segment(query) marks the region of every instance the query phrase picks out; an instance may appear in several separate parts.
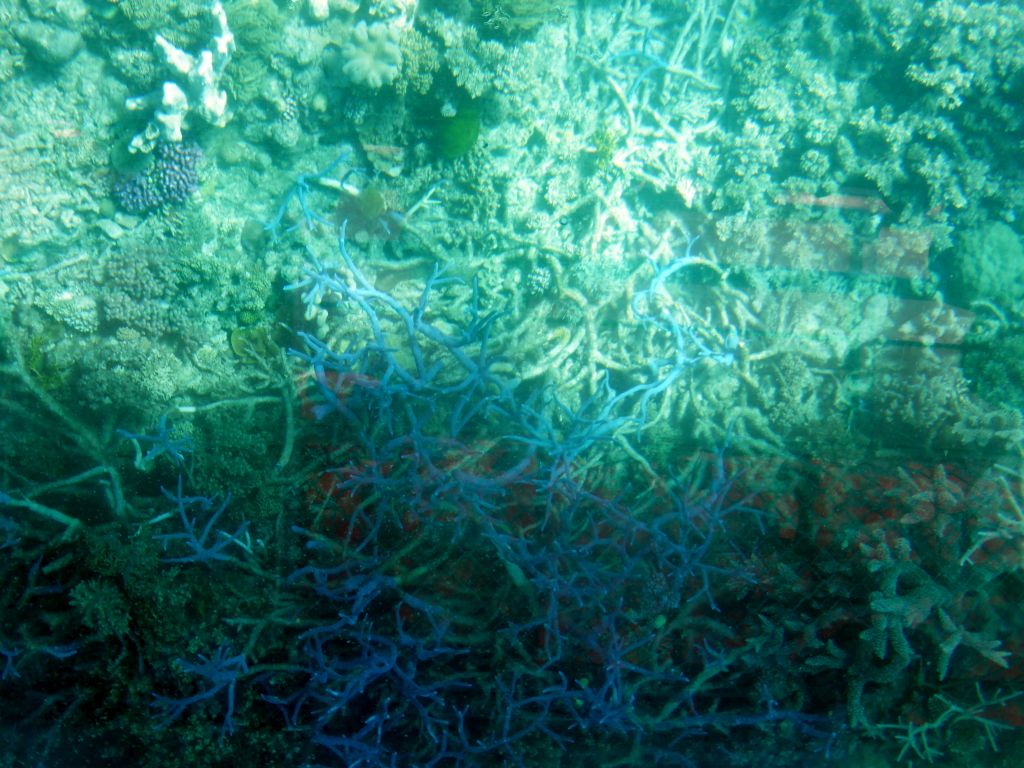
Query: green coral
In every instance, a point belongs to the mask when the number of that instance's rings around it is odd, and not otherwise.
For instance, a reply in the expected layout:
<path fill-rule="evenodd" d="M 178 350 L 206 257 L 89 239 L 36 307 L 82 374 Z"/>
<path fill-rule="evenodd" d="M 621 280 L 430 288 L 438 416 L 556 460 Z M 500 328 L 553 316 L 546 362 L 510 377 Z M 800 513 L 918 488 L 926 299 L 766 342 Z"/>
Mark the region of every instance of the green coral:
<path fill-rule="evenodd" d="M 259 49 L 269 52 L 276 50 L 282 46 L 281 30 L 285 22 L 285 17 L 272 0 L 229 0 L 225 5 L 225 11 L 228 17 L 231 29 L 239 43 L 238 47 L 250 50 Z"/>
<path fill-rule="evenodd" d="M 121 0 L 116 4 L 121 13 L 133 26 L 142 31 L 154 30 L 162 24 L 166 24 L 168 15 L 172 12 L 177 4 L 177 0 Z"/>
<path fill-rule="evenodd" d="M 250 55 L 238 55 L 225 75 L 224 85 L 235 101 L 244 104 L 255 101 L 262 96 L 269 71 L 263 60 L 258 57 Z"/>
<path fill-rule="evenodd" d="M 266 309 L 271 297 L 271 284 L 266 275 L 257 271 L 246 273 L 241 284 L 236 288 L 232 303 L 240 324 L 244 326 L 250 326 L 258 324 L 264 317 Z"/>
<path fill-rule="evenodd" d="M 1000 222 L 991 222 L 966 232 L 961 239 L 955 258 L 954 291 L 963 302 L 985 300 L 1005 310 L 1019 311 L 1024 300 L 1024 245 L 1015 231 L 1007 224 Z"/>
<path fill-rule="evenodd" d="M 129 612 L 124 597 L 115 585 L 105 579 L 90 579 L 75 586 L 71 591 L 71 604 L 79 613 L 83 624 L 94 631 L 101 637 L 121 637 L 128 633 L 130 621 Z"/>
<path fill-rule="evenodd" d="M 150 49 L 121 47 L 114 48 L 109 57 L 109 61 L 113 69 L 117 71 L 123 81 L 135 89 L 145 89 L 153 87 L 164 73 L 163 61 L 161 63 Z"/>
<path fill-rule="evenodd" d="M 963 365 L 964 373 L 977 397 L 984 401 L 1015 409 L 1024 408 L 1024 336 L 1017 330 L 998 335 L 993 341 L 967 344 L 964 352 Z"/>
<path fill-rule="evenodd" d="M 596 129 L 592 137 L 592 142 L 594 150 L 593 160 L 597 169 L 603 171 L 610 169 L 616 152 L 621 148 L 623 137 L 605 124 Z"/>
<path fill-rule="evenodd" d="M 286 20 L 272 0 L 236 0 L 227 3 L 225 8 L 231 29 L 237 40 L 237 47 L 230 66 L 225 70 L 224 85 L 236 102 L 245 103 L 254 101 L 264 94 L 266 78 L 270 71 L 269 62 L 273 56 L 281 53 L 284 48 L 284 37 L 280 34 Z"/>
<path fill-rule="evenodd" d="M 269 329 L 265 325 L 233 329 L 229 335 L 229 344 L 237 359 L 244 364 L 257 365 L 269 368 L 280 358 L 280 348 L 274 340 Z"/>
<path fill-rule="evenodd" d="M 437 150 L 443 157 L 449 160 L 456 159 L 469 153 L 475 145 L 479 136 L 481 124 L 479 108 L 470 102 L 460 106 L 453 116 L 440 118 L 436 123 L 434 129 L 434 143 Z"/>

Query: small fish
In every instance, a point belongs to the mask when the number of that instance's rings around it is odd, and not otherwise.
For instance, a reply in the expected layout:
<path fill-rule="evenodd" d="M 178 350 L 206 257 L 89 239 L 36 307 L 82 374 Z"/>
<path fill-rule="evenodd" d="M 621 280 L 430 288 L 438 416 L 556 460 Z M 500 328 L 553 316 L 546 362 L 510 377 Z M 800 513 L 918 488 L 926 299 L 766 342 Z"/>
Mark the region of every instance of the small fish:
<path fill-rule="evenodd" d="M 783 202 L 788 204 L 838 208 L 884 214 L 890 213 L 890 209 L 882 199 L 877 197 L 859 194 L 845 194 L 841 193 L 821 196 L 817 196 L 809 194 L 796 194 L 785 197 Z"/>

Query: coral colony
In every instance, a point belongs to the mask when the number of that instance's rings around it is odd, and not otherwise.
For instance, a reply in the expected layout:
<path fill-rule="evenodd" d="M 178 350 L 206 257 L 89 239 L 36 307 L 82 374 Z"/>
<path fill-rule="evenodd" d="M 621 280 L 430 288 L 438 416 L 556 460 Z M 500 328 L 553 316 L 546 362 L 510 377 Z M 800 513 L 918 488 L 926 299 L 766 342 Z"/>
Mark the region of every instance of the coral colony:
<path fill-rule="evenodd" d="M 195 144 L 168 144 L 160 145 L 154 152 L 154 159 L 146 169 L 117 183 L 114 192 L 121 208 L 128 213 L 142 213 L 185 202 L 197 191 L 200 183 L 199 164 L 202 158 L 202 150 Z"/>
<path fill-rule="evenodd" d="M 350 0 L 86 3 L 15 3 L 0 26 L 0 156 L 0 658 L 0 765 L 375 768 L 603 766 L 1003 766 L 1021 751 L 1024 556 L 1024 233 L 1019 155 L 1024 15 L 1015 5 L 958 0 L 839 3 Z"/>

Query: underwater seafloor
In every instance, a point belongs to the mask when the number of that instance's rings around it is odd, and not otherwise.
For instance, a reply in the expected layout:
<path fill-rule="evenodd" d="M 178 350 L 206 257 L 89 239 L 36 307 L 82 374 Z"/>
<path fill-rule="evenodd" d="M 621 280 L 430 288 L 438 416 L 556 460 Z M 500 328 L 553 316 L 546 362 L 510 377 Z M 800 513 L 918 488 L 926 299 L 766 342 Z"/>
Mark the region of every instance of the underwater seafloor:
<path fill-rule="evenodd" d="M 1019 3 L 957 0 L 622 0 L 1 0 L 0 30 L 0 766 L 173 766 L 1017 766 L 1024 721 L 1024 378 L 1024 11 Z"/>

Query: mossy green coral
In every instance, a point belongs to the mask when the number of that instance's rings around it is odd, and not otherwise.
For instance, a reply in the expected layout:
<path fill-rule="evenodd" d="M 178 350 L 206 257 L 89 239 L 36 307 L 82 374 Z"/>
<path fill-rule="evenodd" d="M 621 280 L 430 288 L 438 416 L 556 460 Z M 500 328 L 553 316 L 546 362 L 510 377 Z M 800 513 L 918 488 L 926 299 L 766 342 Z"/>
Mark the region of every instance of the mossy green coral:
<path fill-rule="evenodd" d="M 147 31 L 155 29 L 162 24 L 166 24 L 167 18 L 177 4 L 177 0 L 121 0 L 116 4 L 122 15 L 138 29 L 143 31 Z"/>
<path fill-rule="evenodd" d="M 83 624 L 94 631 L 101 637 L 122 637 L 129 632 L 129 613 L 124 597 L 114 584 L 102 579 L 91 579 L 80 583 L 71 590 L 71 604 L 79 612 Z"/>
<path fill-rule="evenodd" d="M 1005 310 L 1019 311 L 1024 300 L 1024 245 L 1014 229 L 999 221 L 988 223 L 967 232 L 961 237 L 955 260 L 955 283 L 956 297 L 964 302 L 982 300 L 988 301 Z"/>
<path fill-rule="evenodd" d="M 434 140 L 435 148 L 445 159 L 452 160 L 464 156 L 472 150 L 478 139 L 481 125 L 479 108 L 470 102 L 459 107 L 457 113 L 449 117 L 443 117 L 438 120 L 435 127 Z"/>

